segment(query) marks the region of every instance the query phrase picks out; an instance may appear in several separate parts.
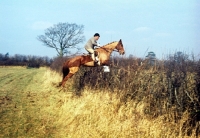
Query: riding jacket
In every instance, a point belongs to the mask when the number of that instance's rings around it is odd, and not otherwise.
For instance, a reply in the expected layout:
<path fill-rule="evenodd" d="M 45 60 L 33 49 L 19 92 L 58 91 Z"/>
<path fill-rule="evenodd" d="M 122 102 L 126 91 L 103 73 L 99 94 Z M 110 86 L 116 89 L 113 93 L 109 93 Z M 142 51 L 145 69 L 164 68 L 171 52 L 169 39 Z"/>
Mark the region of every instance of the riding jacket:
<path fill-rule="evenodd" d="M 92 49 L 90 48 L 94 49 L 94 47 L 98 45 L 97 42 L 94 37 L 93 37 L 89 39 L 85 45 L 85 49 Z"/>

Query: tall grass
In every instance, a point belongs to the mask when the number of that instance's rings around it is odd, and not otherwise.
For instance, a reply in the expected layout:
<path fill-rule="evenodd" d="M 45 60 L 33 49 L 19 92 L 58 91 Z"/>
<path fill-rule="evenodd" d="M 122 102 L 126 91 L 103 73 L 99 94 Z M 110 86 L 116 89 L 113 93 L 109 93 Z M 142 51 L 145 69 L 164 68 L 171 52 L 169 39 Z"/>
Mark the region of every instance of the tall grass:
<path fill-rule="evenodd" d="M 182 121 L 181 132 L 189 136 L 193 134 L 193 130 L 197 136 L 199 132 L 200 110 L 200 71 L 199 73 L 200 62 L 193 59 L 189 59 L 186 55 L 182 55 L 178 58 L 176 54 L 175 56 L 170 56 L 165 60 L 158 60 L 154 66 L 150 66 L 148 60 L 144 60 L 135 58 L 112 58 L 111 73 L 104 73 L 102 67 L 90 68 L 82 67 L 76 75 L 72 78 L 71 82 L 66 86 L 68 87 L 73 85 L 74 91 L 77 94 L 84 93 L 85 90 L 96 92 L 101 91 L 106 91 L 118 95 L 118 99 L 120 99 L 120 102 L 126 104 L 128 100 L 134 101 L 135 105 L 142 103 L 143 107 L 142 110 L 144 115 L 150 119 L 155 119 L 160 117 L 164 115 L 167 122 L 181 123 L 179 122 Z M 184 118 L 185 114 L 187 114 L 185 121 L 181 120 Z"/>
<path fill-rule="evenodd" d="M 56 92 L 56 98 L 54 94 L 52 96 L 56 99 L 48 108 L 47 106 L 43 114 L 44 115 L 48 113 L 48 117 L 45 121 L 43 128 L 45 133 L 50 133 L 50 136 L 55 137 L 86 137 L 84 138 L 93 137 L 111 137 L 109 138 L 118 137 L 131 137 L 136 138 L 140 137 L 145 138 L 162 138 L 170 137 L 168 138 L 196 137 L 198 125 L 194 126 L 190 126 L 189 124 L 185 125 L 189 118 L 190 118 L 190 114 L 188 110 L 183 113 L 181 117 L 177 121 L 174 117 L 173 109 L 161 115 L 154 117 L 150 117 L 148 112 L 147 114 L 145 110 L 147 105 L 146 100 L 134 100 L 130 97 L 126 97 L 126 102 L 123 101 L 124 97 L 124 93 L 111 92 L 107 90 L 93 90 L 89 88 L 82 90 L 81 97 L 74 94 L 64 90 L 61 92 Z M 57 81 L 59 82 L 60 75 L 55 72 L 47 71 L 44 76 L 46 81 L 44 82 L 46 87 L 52 86 Z M 72 85 L 74 80 L 70 80 L 72 81 L 67 83 L 68 85 Z M 189 130 L 191 135 L 186 134 Z M 50 130 L 46 128 L 51 128 Z"/>
<path fill-rule="evenodd" d="M 130 98 L 127 98 L 125 103 L 121 100 L 124 98 L 122 94 L 105 90 L 98 90 L 86 89 L 82 91 L 81 96 L 78 96 L 72 93 L 65 90 L 59 92 L 54 83 L 59 81 L 61 78 L 60 74 L 53 71 L 47 70 L 44 75 L 44 90 L 50 92 L 42 92 L 44 97 L 42 102 L 40 101 L 41 108 L 34 118 L 39 120 L 35 122 L 30 122 L 36 127 L 29 130 L 29 133 L 39 133 L 35 136 L 48 137 L 59 137 L 63 138 L 67 137 L 71 138 L 72 137 L 81 138 L 103 137 L 114 138 L 112 137 L 121 138 L 131 138 L 129 137 L 138 138 L 138 137 L 145 138 L 167 138 L 165 137 L 173 138 L 192 137 L 196 137 L 196 133 L 195 129 L 185 124 L 189 117 L 190 113 L 186 110 L 179 120 L 176 123 L 174 118 L 169 114 L 165 114 L 152 118 L 151 119 L 145 111 L 146 101 L 135 101 Z M 190 137 L 189 135 L 188 137 L 186 132 L 191 129 Z M 74 80 L 70 81 L 67 86 L 72 85 Z"/>

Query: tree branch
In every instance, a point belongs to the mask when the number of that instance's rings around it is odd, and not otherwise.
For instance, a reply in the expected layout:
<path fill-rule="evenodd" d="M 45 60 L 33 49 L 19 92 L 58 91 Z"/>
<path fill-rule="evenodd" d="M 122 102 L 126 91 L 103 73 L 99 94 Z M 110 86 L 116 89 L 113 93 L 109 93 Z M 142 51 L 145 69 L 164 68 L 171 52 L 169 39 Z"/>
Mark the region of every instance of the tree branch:
<path fill-rule="evenodd" d="M 51 27 L 46 29 L 45 31 L 45 35 L 41 35 L 37 37 L 38 40 L 42 42 L 45 46 L 52 48 L 55 48 L 59 55 L 64 55 L 65 53 L 65 49 L 71 48 L 75 48 L 77 44 L 82 43 L 85 39 L 84 35 L 83 37 L 83 32 L 84 26 L 82 25 L 73 24 L 65 23 L 59 23 Z"/>

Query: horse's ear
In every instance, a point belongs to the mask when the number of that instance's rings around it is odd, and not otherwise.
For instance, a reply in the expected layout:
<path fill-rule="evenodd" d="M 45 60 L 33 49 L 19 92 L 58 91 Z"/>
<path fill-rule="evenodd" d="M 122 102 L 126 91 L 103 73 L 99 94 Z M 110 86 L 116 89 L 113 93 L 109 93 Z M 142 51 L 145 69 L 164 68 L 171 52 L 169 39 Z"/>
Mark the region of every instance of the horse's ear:
<path fill-rule="evenodd" d="M 122 42 L 121 38 L 119 41 L 120 42 Z"/>

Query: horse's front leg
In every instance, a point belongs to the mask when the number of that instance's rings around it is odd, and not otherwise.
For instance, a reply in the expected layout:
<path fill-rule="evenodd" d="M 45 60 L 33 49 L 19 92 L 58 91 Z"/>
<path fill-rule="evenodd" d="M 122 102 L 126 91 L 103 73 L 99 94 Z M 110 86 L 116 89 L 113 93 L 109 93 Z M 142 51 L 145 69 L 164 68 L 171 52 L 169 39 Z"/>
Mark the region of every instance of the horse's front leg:
<path fill-rule="evenodd" d="M 103 66 L 110 66 L 111 64 L 109 60 L 104 60 L 106 61 L 102 61 L 101 64 Z"/>

